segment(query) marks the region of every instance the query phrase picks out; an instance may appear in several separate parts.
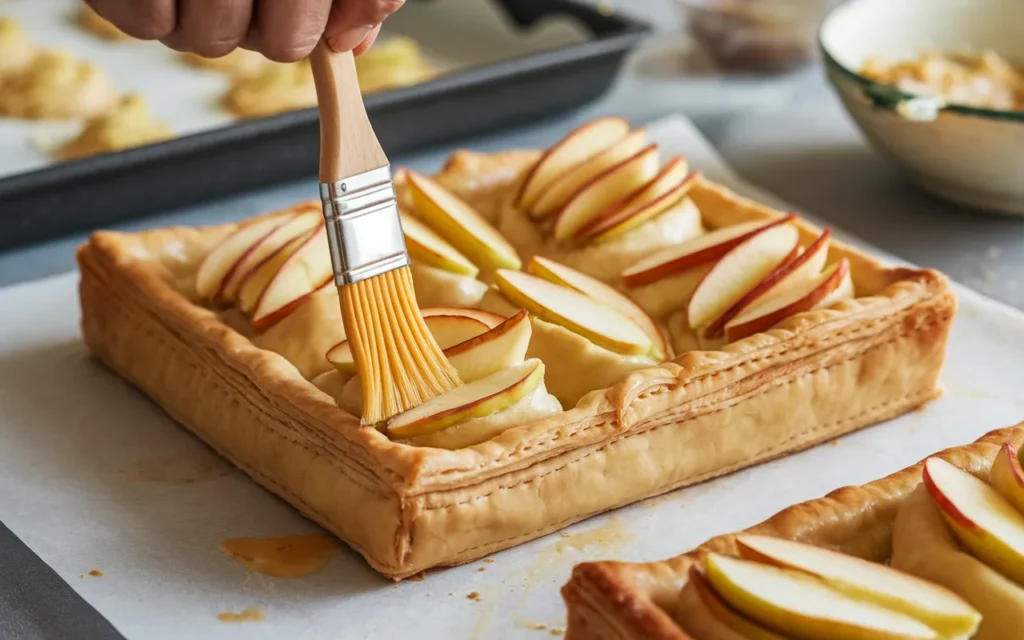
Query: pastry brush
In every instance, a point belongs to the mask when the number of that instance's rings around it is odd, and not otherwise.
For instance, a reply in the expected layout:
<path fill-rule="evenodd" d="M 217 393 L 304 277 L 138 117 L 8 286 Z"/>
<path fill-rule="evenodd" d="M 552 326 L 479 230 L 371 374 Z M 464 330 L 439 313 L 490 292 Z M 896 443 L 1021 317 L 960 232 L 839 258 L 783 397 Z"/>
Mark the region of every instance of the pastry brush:
<path fill-rule="evenodd" d="M 428 329 L 416 302 L 389 161 L 381 148 L 367 116 L 358 83 L 353 54 L 335 52 L 322 40 L 310 56 L 320 112 L 320 193 L 343 322 L 361 383 L 363 402 L 363 424 L 375 425 L 460 385 L 459 378 Z"/>

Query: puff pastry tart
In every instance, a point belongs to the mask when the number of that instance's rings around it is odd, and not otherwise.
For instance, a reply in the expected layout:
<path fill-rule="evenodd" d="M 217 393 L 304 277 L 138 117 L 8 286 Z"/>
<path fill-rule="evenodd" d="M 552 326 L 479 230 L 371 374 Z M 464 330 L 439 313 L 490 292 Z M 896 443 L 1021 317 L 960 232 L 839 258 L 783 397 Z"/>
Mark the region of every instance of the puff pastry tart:
<path fill-rule="evenodd" d="M 956 303 L 944 277 L 930 270 L 889 269 L 801 221 L 740 197 L 690 171 L 682 158 L 659 160 L 657 150 L 615 118 L 591 122 L 546 152 L 455 153 L 436 177 L 399 170 L 396 181 L 422 314 L 465 384 L 378 427 L 360 426 L 358 387 L 344 333 L 317 206 L 313 202 L 231 226 L 162 229 L 132 234 L 99 232 L 80 251 L 83 333 L 93 353 L 156 400 L 169 414 L 262 484 L 357 549 L 380 572 L 397 580 L 429 567 L 462 563 L 552 532 L 591 515 L 801 449 L 902 413 L 933 399 Z M 557 231 L 564 216 L 572 216 L 574 235 Z M 517 223 L 541 240 L 510 232 Z"/>
<path fill-rule="evenodd" d="M 1022 637 L 1024 619 L 1024 479 L 1019 450 L 1024 443 L 1024 424 L 991 432 L 973 444 L 949 449 L 896 473 L 866 485 L 839 489 L 823 498 L 790 507 L 748 531 L 716 537 L 690 552 L 667 561 L 644 564 L 604 562 L 580 564 L 562 592 L 569 609 L 568 638 L 659 638 L 685 640 L 788 638 L 949 638 L 992 640 Z"/>

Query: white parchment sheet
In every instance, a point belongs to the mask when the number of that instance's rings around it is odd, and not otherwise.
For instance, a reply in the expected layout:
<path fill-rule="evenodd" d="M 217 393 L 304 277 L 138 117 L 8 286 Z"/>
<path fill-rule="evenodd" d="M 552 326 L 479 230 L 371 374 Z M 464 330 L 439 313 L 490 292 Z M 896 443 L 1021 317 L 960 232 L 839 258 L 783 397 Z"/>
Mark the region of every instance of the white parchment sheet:
<path fill-rule="evenodd" d="M 894 471 L 944 447 L 968 442 L 988 431 L 1024 419 L 1024 315 L 964 289 L 944 378 L 947 395 L 920 411 L 796 455 L 613 512 L 467 566 L 428 573 L 424 580 L 393 584 L 371 571 L 358 556 L 343 547 L 320 573 L 295 581 L 250 574 L 218 551 L 222 539 L 246 536 L 280 536 L 317 531 L 315 526 L 215 456 L 134 389 L 88 357 L 79 337 L 75 273 L 0 290 L 0 519 L 128 638 L 424 638 L 541 638 L 564 630 L 564 607 L 558 590 L 577 561 L 600 559 L 655 560 L 681 553 L 711 536 L 751 525 L 792 503 L 819 496 L 842 485 L 865 482 Z M 751 192 L 724 168 L 710 147 L 687 121 L 674 117 L 650 127 L 666 154 L 685 153 L 694 166 L 744 192 Z M 216 615 L 260 606 L 267 616 L 263 622 L 224 623 Z M 91 569 L 101 569 L 103 577 L 88 576 Z"/>

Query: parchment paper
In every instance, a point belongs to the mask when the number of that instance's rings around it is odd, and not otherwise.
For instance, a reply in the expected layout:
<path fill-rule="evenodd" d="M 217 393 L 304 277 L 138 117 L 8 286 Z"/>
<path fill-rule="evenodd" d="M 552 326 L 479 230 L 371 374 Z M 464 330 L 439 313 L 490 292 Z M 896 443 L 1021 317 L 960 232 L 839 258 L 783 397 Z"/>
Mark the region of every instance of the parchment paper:
<path fill-rule="evenodd" d="M 356 554 L 342 548 L 321 573 L 295 581 L 250 574 L 218 551 L 221 539 L 245 536 L 280 536 L 317 531 L 311 523 L 216 457 L 133 388 L 88 358 L 79 337 L 75 273 L 0 290 L 0 519 L 125 635 L 133 638 L 540 638 L 564 630 L 564 607 L 558 591 L 576 562 L 596 559 L 657 560 L 683 552 L 711 536 L 751 525 L 794 502 L 817 497 L 842 485 L 865 482 L 908 465 L 934 451 L 972 440 L 986 432 L 1024 419 L 1024 315 L 963 289 L 944 380 L 948 395 L 918 412 L 794 456 L 613 512 L 467 566 L 427 573 L 425 580 L 394 584 L 373 573 Z M 666 154 L 683 153 L 710 176 L 749 193 L 718 161 L 713 150 L 687 121 L 675 117 L 650 127 Z M 267 618 L 263 622 L 223 623 L 216 615 L 261 606 Z"/>

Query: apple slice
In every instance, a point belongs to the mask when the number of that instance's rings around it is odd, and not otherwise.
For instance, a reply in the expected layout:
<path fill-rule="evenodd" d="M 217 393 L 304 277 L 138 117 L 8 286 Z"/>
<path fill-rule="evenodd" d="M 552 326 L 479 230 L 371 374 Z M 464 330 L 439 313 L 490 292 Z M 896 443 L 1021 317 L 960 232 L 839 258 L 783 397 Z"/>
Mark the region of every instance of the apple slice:
<path fill-rule="evenodd" d="M 195 288 L 200 298 L 206 300 L 218 300 L 228 279 L 241 260 L 275 229 L 285 221 L 286 216 L 273 216 L 245 225 L 230 235 L 213 249 L 204 259 L 197 270 Z"/>
<path fill-rule="evenodd" d="M 619 201 L 609 205 L 576 231 L 575 236 L 578 240 L 604 240 L 619 236 L 653 218 L 679 203 L 695 182 L 699 173 L 687 175 L 688 164 L 683 158 L 676 156 L 670 160 L 654 178 Z"/>
<path fill-rule="evenodd" d="M 435 397 L 395 417 L 388 423 L 387 432 L 393 438 L 405 439 L 437 432 L 475 418 L 485 417 L 508 408 L 538 388 L 544 377 L 544 364 L 538 359 L 530 359 L 515 367 L 503 370 L 481 379 L 463 385 L 447 393 Z"/>
<path fill-rule="evenodd" d="M 418 220 L 410 216 L 402 215 L 401 223 L 406 242 L 407 249 L 410 257 L 423 263 L 449 272 L 474 278 L 478 275 L 479 269 L 457 250 L 428 227 Z"/>
<path fill-rule="evenodd" d="M 651 356 L 663 361 L 669 354 L 668 339 L 652 318 L 640 306 L 618 291 L 597 279 L 557 262 L 540 256 L 533 256 L 526 266 L 528 272 L 550 282 L 573 289 L 619 311 L 640 326 L 652 341 L 653 345 Z"/>
<path fill-rule="evenodd" d="M 804 291 L 808 283 L 817 279 L 825 265 L 828 254 L 828 239 L 831 231 L 827 229 L 806 249 L 791 259 L 785 261 L 707 327 L 706 334 L 708 338 L 720 337 L 727 323 L 735 317 L 753 306 L 766 304 L 775 299 L 790 297 L 795 290 Z"/>
<path fill-rule="evenodd" d="M 588 340 L 598 346 L 623 355 L 644 355 L 651 351 L 653 344 L 649 336 L 631 319 L 613 308 L 600 303 L 573 289 L 555 284 L 522 272 L 501 269 L 495 273 L 495 284 L 510 301 L 529 311 L 540 319 L 560 326 Z"/>
<path fill-rule="evenodd" d="M 909 616 L 926 624 L 945 638 L 971 638 L 981 622 L 981 615 L 964 600 L 947 589 L 880 564 L 815 546 L 778 538 L 744 534 L 735 538 L 742 558 L 804 572 L 820 578 L 834 588 L 858 600 L 868 601 Z"/>
<path fill-rule="evenodd" d="M 274 229 L 241 258 L 227 278 L 219 294 L 220 299 L 233 302 L 237 300 L 243 282 L 248 279 L 250 274 L 269 257 L 277 252 L 297 238 L 307 236 L 311 231 L 323 223 L 323 217 L 321 213 L 313 211 L 307 211 L 290 218 Z"/>
<path fill-rule="evenodd" d="M 444 354 L 456 369 L 461 380 L 466 383 L 481 379 L 505 369 L 516 366 L 524 362 L 532 334 L 532 326 L 528 312 L 523 310 L 486 332 L 445 349 Z"/>
<path fill-rule="evenodd" d="M 333 279 L 333 270 L 325 226 L 320 226 L 296 251 L 289 256 L 261 293 L 253 309 L 250 321 L 255 330 L 261 331 L 272 325 L 287 315 L 312 293 Z"/>
<path fill-rule="evenodd" d="M 854 599 L 826 585 L 822 580 L 803 573 L 708 552 L 706 559 L 708 580 L 719 596 L 740 613 L 775 631 L 799 638 L 839 640 L 883 640 L 940 639 L 939 634 L 918 620 L 875 604 Z"/>
<path fill-rule="evenodd" d="M 829 267 L 817 277 L 805 282 L 799 287 L 791 290 L 781 297 L 772 296 L 767 299 L 758 302 L 727 322 L 725 329 L 726 339 L 731 342 L 765 331 L 787 318 L 795 314 L 827 306 L 840 299 L 848 299 L 854 297 L 854 288 L 847 259 L 844 258 Z"/>
<path fill-rule="evenodd" d="M 787 223 L 796 218 L 793 214 L 766 223 L 761 221 L 728 226 L 690 239 L 676 246 L 668 248 L 638 262 L 623 272 L 622 276 L 625 286 L 632 288 L 649 284 L 692 268 L 716 261 L 721 258 L 738 245 L 767 228 Z"/>
<path fill-rule="evenodd" d="M 989 483 L 1000 495 L 1014 506 L 1018 512 L 1024 514 L 1024 473 L 1017 450 L 1012 443 L 1006 442 L 1000 449 L 994 461 L 990 471 Z"/>
<path fill-rule="evenodd" d="M 446 308 L 428 308 L 421 310 L 421 314 L 428 329 L 442 350 L 454 346 L 485 333 L 502 322 L 504 318 L 491 313 L 470 309 Z M 326 358 L 335 368 L 344 373 L 357 374 L 357 370 L 349 341 L 344 340 L 332 347 L 326 354 Z"/>
<path fill-rule="evenodd" d="M 556 240 L 565 241 L 573 237 L 578 230 L 589 222 L 603 210 L 609 203 L 618 201 L 641 186 L 649 182 L 658 172 L 660 160 L 658 146 L 653 143 L 632 156 L 600 173 L 579 189 L 556 215 L 553 232 Z"/>
<path fill-rule="evenodd" d="M 687 309 L 687 320 L 692 329 L 702 328 L 721 315 L 781 264 L 788 260 L 799 248 L 799 233 L 795 227 L 787 224 L 768 227 L 761 230 L 734 247 L 715 264 L 698 285 L 690 299 Z"/>
<path fill-rule="evenodd" d="M 559 178 L 571 169 L 608 148 L 629 134 L 629 124 L 625 119 L 618 117 L 605 117 L 588 122 L 573 130 L 560 141 L 546 150 L 527 172 L 514 199 L 514 206 L 519 209 L 529 211 L 543 192 Z"/>
<path fill-rule="evenodd" d="M 1024 585 L 1024 516 L 994 489 L 971 474 L 939 458 L 933 457 L 926 460 L 924 467 L 924 484 L 959 542 L 973 555 L 992 568 L 1020 585 Z"/>
<path fill-rule="evenodd" d="M 576 193 L 598 175 L 610 168 L 621 163 L 642 150 L 646 146 L 647 132 L 643 129 L 631 132 L 608 148 L 586 160 L 559 177 L 540 196 L 528 211 L 532 217 L 539 218 L 546 217 L 562 209 Z"/>
<path fill-rule="evenodd" d="M 521 262 L 515 249 L 504 236 L 485 220 L 477 211 L 433 180 L 414 172 L 408 171 L 408 185 L 416 207 L 421 216 L 451 244 L 477 265 L 494 269 L 499 268 L 520 269 Z"/>
<path fill-rule="evenodd" d="M 460 307 L 429 307 L 421 309 L 421 314 L 425 319 L 434 316 L 464 316 L 478 321 L 484 324 L 488 329 L 493 328 L 506 320 L 505 316 L 479 309 Z"/>
<path fill-rule="evenodd" d="M 246 316 L 250 315 L 267 287 L 282 267 L 296 251 L 302 247 L 306 241 L 317 233 L 317 229 L 292 239 L 266 258 L 254 268 L 250 272 L 242 282 L 237 295 L 237 307 Z"/>
<path fill-rule="evenodd" d="M 689 579 L 680 594 L 678 620 L 683 623 L 685 630 L 701 640 L 787 640 L 785 637 L 758 625 L 745 618 L 723 601 L 714 591 L 701 571 L 694 567 L 689 571 Z"/>

